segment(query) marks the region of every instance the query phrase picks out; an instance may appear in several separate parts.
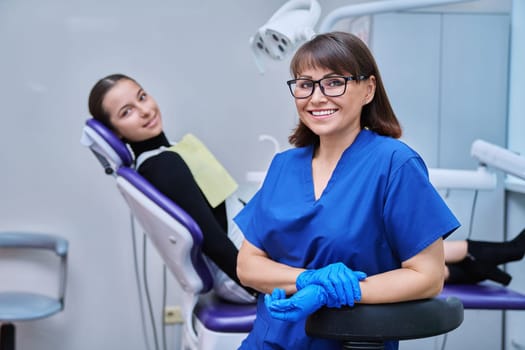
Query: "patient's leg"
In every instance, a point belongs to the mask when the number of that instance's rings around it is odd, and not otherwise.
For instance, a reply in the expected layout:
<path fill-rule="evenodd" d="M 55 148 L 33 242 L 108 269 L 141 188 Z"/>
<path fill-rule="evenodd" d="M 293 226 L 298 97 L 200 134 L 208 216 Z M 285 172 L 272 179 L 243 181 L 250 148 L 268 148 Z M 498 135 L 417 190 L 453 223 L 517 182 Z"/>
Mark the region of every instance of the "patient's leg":
<path fill-rule="evenodd" d="M 452 241 L 444 240 L 444 245 L 445 263 L 456 263 L 462 261 L 466 257 L 468 252 L 468 248 L 467 241 L 463 240 Z"/>
<path fill-rule="evenodd" d="M 525 229 L 511 241 L 501 242 L 495 242 L 471 240 L 470 239 L 464 240 L 451 241 L 445 240 L 444 243 L 445 263 L 456 263 L 460 262 L 468 256 L 475 260 L 490 264 L 497 265 L 520 260 L 524 257 L 525 253 Z"/>

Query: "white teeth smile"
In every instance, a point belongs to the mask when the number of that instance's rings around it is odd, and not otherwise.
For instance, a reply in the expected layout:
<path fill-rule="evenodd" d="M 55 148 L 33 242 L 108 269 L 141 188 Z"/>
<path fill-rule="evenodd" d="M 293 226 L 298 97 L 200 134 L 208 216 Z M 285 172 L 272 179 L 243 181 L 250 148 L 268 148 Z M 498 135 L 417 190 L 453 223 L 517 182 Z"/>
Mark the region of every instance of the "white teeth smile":
<path fill-rule="evenodd" d="M 336 112 L 336 109 L 328 109 L 330 110 L 315 111 L 311 111 L 311 114 L 314 116 L 325 116 L 330 115 Z"/>

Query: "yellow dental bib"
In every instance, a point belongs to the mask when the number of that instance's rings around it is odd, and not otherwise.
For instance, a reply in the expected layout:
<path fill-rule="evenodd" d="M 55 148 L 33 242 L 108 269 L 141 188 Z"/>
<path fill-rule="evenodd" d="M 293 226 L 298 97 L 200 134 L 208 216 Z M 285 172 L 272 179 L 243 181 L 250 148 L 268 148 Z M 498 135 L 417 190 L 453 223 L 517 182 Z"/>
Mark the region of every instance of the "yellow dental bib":
<path fill-rule="evenodd" d="M 196 182 L 211 206 L 215 208 L 237 190 L 238 185 L 228 172 L 202 142 L 198 138 L 191 134 L 187 134 L 175 145 L 171 146 L 169 150 L 178 153 L 183 159 L 188 166 Z"/>

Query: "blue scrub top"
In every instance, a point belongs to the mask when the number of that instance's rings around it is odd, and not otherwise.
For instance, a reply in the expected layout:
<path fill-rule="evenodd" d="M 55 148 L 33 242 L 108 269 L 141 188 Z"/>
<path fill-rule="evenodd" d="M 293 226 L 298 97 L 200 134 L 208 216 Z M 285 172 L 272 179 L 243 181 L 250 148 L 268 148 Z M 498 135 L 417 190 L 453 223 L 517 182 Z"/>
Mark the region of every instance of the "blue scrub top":
<path fill-rule="evenodd" d="M 343 153 L 320 199 L 315 200 L 312 171 L 313 146 L 292 149 L 279 154 L 274 157 L 262 187 L 234 220 L 249 242 L 263 251 L 273 260 L 290 266 L 316 270 L 334 262 L 344 262 L 350 269 L 364 271 L 368 276 L 399 268 L 402 262 L 413 257 L 441 237 L 445 238 L 460 226 L 458 221 L 429 181 L 427 168 L 419 155 L 401 141 L 380 135 L 366 129 L 361 131 L 353 143 Z M 305 336 L 304 321 L 295 323 L 275 320 L 267 313 L 262 297 L 258 300 L 258 315 L 252 331 L 240 349 L 340 349 L 340 343 L 329 340 L 315 339 Z M 392 342 L 386 349 L 397 349 L 397 342 Z"/>

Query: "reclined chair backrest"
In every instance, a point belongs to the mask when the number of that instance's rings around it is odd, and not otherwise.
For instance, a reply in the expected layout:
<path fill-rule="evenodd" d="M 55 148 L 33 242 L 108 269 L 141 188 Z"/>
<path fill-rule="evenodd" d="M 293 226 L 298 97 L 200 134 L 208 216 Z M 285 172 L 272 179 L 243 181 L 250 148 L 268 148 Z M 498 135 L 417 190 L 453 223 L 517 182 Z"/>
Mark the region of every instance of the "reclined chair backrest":
<path fill-rule="evenodd" d="M 82 135 L 81 142 L 84 146 L 89 147 L 103 166 L 107 174 L 113 174 L 120 166 L 131 167 L 133 164 L 133 156 L 127 147 L 114 133 L 101 123 L 94 119 L 87 120 Z"/>
<path fill-rule="evenodd" d="M 194 295 L 207 292 L 213 287 L 213 279 L 201 250 L 203 236 L 199 227 L 195 222 L 185 211 L 154 187 L 133 168 L 133 157 L 128 147 L 110 130 L 96 119 L 89 119 L 84 128 L 81 143 L 92 150 L 102 164 L 108 174 L 114 173 L 118 187 L 128 204 L 133 214 L 153 243 L 168 268 L 186 292 Z"/>

